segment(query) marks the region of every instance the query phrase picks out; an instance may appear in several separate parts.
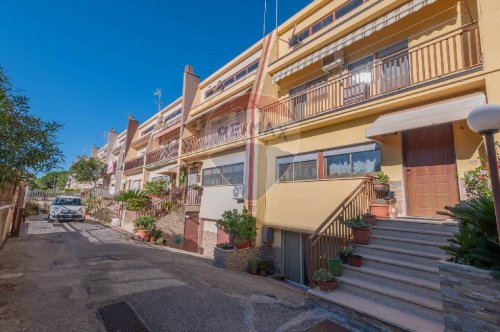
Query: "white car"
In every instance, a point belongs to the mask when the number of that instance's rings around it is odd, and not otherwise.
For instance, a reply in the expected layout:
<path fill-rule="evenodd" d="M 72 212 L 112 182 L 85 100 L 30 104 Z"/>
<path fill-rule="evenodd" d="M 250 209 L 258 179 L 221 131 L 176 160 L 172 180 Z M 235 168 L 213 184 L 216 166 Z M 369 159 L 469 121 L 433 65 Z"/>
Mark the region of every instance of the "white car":
<path fill-rule="evenodd" d="M 81 198 L 76 196 L 58 196 L 53 201 L 50 206 L 48 218 L 48 222 L 51 222 L 55 220 L 59 221 L 70 220 L 77 220 L 81 222 L 85 220 L 85 207 L 83 206 Z"/>

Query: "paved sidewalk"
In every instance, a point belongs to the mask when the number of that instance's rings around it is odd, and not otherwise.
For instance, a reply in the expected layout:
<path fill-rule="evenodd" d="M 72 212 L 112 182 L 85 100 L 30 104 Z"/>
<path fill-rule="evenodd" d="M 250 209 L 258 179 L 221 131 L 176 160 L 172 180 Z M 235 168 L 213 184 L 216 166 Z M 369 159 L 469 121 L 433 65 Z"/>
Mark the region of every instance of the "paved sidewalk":
<path fill-rule="evenodd" d="M 213 266 L 211 259 L 174 251 L 131 240 L 129 235 L 95 222 L 47 223 L 41 216 L 27 222 L 24 226 L 25 234 L 18 238 L 11 238 L 0 252 L 0 331 L 105 331 L 97 315 L 97 309 L 111 303 L 124 300 L 128 302 L 150 331 L 302 331 L 327 318 L 332 320 L 339 319 L 336 315 L 308 303 L 303 293 L 272 279 L 219 269 Z"/>

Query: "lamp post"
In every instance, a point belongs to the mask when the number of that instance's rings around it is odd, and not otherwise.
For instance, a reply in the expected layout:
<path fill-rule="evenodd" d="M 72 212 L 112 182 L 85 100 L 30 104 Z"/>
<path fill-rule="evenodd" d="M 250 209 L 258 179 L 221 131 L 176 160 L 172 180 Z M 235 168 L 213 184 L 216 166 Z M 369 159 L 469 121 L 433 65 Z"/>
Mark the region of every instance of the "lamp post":
<path fill-rule="evenodd" d="M 500 241 L 500 183 L 497 156 L 495 147 L 494 134 L 500 130 L 500 105 L 494 104 L 485 104 L 474 109 L 469 115 L 467 119 L 468 126 L 475 132 L 483 135 L 488 159 L 490 174 L 490 178 L 493 195 L 498 236 Z"/>

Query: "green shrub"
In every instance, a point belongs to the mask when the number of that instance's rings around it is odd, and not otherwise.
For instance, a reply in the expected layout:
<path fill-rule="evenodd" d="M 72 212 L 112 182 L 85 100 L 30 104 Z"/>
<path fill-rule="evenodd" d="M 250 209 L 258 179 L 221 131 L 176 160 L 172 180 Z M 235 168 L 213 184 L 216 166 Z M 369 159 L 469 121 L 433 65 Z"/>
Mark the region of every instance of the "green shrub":
<path fill-rule="evenodd" d="M 36 203 L 32 202 L 27 202 L 25 206 L 24 212 L 24 216 L 27 217 L 33 216 L 34 215 L 38 215 L 40 210 L 39 206 Z"/>
<path fill-rule="evenodd" d="M 134 223 L 137 229 L 143 229 L 152 230 L 155 228 L 156 222 L 155 218 L 151 216 L 147 215 L 148 216 L 144 216 L 137 218 L 134 222 Z"/>
<path fill-rule="evenodd" d="M 446 207 L 447 211 L 439 213 L 451 217 L 460 221 L 459 228 L 459 232 L 455 234 L 453 238 L 449 240 L 450 245 L 441 248 L 445 250 L 452 256 L 452 260 L 456 263 L 470 265 L 479 268 L 491 270 L 492 276 L 496 278 L 500 278 L 500 246 L 498 238 L 495 215 L 493 197 L 487 196 L 470 200 L 459 204 L 454 207 Z"/>
<path fill-rule="evenodd" d="M 168 195 L 169 191 L 168 186 L 169 188 L 170 181 L 163 179 L 158 179 L 160 180 L 155 180 L 146 182 L 144 186 L 144 192 L 149 195 L 161 196 Z"/>
<path fill-rule="evenodd" d="M 256 218 L 250 214 L 246 208 L 244 207 L 241 213 L 237 209 L 229 210 L 224 212 L 221 219 L 216 222 L 217 228 L 225 232 L 225 233 L 239 237 L 242 240 L 250 240 L 255 238 L 257 234 Z"/>
<path fill-rule="evenodd" d="M 137 189 L 132 189 L 130 190 L 121 192 L 116 195 L 115 199 L 116 201 L 125 203 L 127 210 L 134 211 L 138 211 L 143 209 L 149 205 L 151 201 L 148 195 L 144 191 Z"/>

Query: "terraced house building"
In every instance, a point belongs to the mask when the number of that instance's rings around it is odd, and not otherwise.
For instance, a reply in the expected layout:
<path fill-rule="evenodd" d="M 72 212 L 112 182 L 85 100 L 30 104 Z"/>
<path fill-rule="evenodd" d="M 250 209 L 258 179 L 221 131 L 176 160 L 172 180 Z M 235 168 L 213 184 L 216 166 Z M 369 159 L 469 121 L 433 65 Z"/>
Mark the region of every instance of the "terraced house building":
<path fill-rule="evenodd" d="M 364 300 L 382 303 L 388 299 L 395 305 L 384 308 L 398 315 L 397 306 L 409 306 L 416 315 L 407 318 L 432 330 L 442 325 L 441 305 L 435 265 L 441 256 L 438 246 L 457 226 L 436 219 L 436 212 L 465 198 L 463 173 L 479 165 L 479 158 L 485 154 L 481 137 L 470 130 L 465 120 L 472 108 L 487 103 L 500 103 L 499 46 L 495 34 L 499 29 L 500 2 L 490 0 L 316 0 L 203 81 L 187 66 L 184 73 L 183 95 L 159 113 L 153 116 L 127 137 L 133 137 L 125 159 L 122 189 L 142 186 L 144 182 L 159 176 L 179 178 L 181 169 L 192 189 L 192 208 L 187 215 L 184 236 L 192 242 L 192 250 L 212 254 L 215 243 L 227 241 L 227 236 L 216 231 L 215 222 L 225 210 L 246 206 L 257 218 L 260 231 L 258 245 L 266 244 L 280 250 L 279 265 L 287 280 L 308 285 L 312 269 L 321 265 L 321 257 L 332 256 L 351 237 L 343 222 L 347 217 L 366 212 L 372 189 L 365 177 L 381 171 L 388 174 L 395 201 L 391 213 L 396 217 L 410 217 L 374 230 L 374 245 L 357 248 L 371 268 L 362 276 L 353 275 L 342 283 L 360 288 L 373 297 Z M 416 293 L 430 291 L 431 302 L 405 291 L 403 284 L 412 286 Z M 409 327 L 397 319 L 389 323 Z M 388 288 L 379 288 L 380 283 L 388 283 Z"/>

